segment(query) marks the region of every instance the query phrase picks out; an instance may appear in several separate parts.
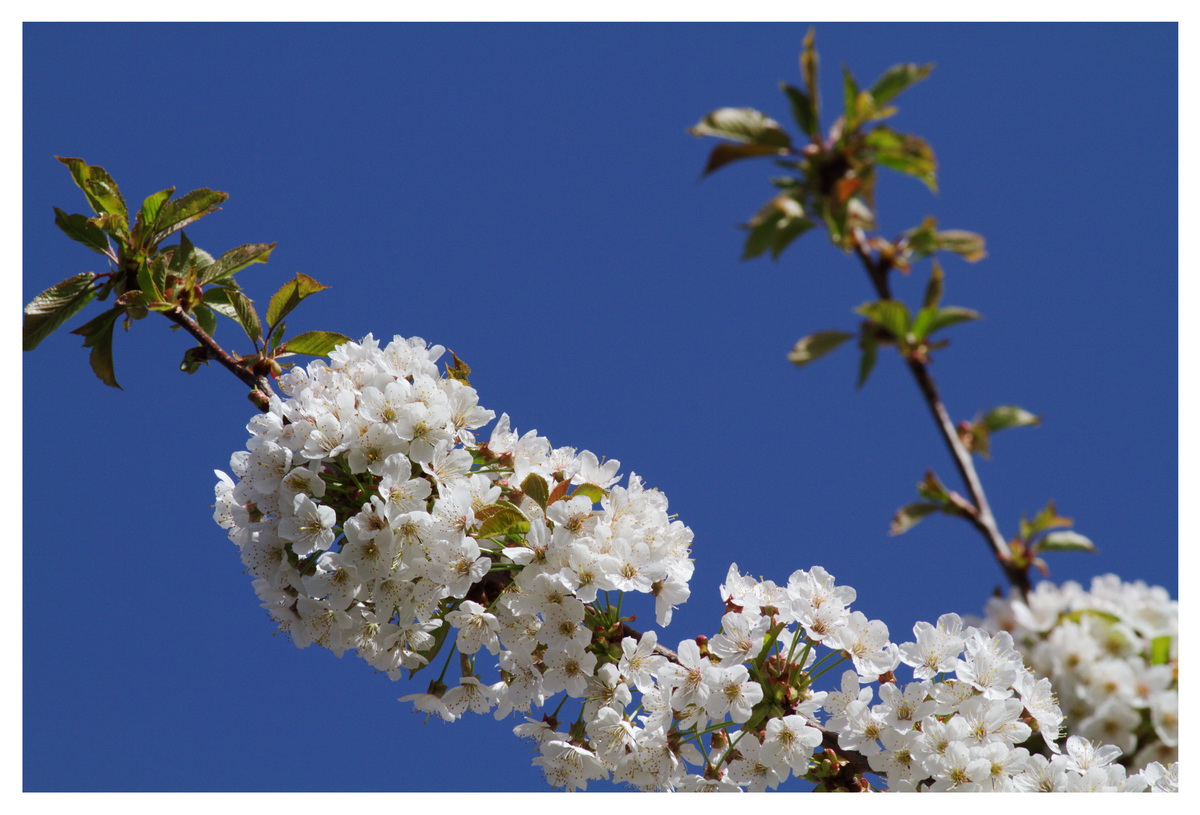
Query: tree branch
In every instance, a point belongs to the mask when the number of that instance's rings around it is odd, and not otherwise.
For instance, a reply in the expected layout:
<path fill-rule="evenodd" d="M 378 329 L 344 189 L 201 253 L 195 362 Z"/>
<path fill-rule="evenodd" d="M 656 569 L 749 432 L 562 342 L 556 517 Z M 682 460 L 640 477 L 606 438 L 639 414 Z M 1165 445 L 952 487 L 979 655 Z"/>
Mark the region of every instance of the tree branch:
<path fill-rule="evenodd" d="M 1008 545 L 999 530 L 975 468 L 971 454 L 964 446 L 941 399 L 934 380 L 926 365 L 917 359 L 906 357 L 905 361 L 919 388 L 970 496 L 972 506 L 966 517 L 984 538 L 1010 584 L 1024 598 L 1030 590 L 1031 586 L 1027 570 L 1013 562 Z M 883 259 L 872 256 L 864 235 L 857 228 L 854 232 L 854 251 L 862 263 L 880 299 L 893 300 L 888 280 L 889 264 Z"/>
<path fill-rule="evenodd" d="M 250 388 L 254 392 L 258 392 L 268 398 L 273 392 L 269 378 L 262 376 L 257 376 L 243 365 L 220 345 L 177 305 L 173 310 L 164 312 L 164 316 L 181 327 L 194 337 L 206 351 L 208 358 L 215 360 L 229 370 Z M 259 406 L 265 411 L 265 407 Z"/>

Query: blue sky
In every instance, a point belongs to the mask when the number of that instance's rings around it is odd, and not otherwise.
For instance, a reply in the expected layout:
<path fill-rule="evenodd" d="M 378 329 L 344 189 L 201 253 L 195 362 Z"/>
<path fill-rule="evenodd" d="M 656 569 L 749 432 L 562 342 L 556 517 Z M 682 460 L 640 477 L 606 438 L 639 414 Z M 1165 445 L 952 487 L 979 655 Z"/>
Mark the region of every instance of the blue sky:
<path fill-rule="evenodd" d="M 660 488 L 695 534 L 692 598 L 659 639 L 670 643 L 718 628 L 718 588 L 732 560 L 745 571 L 783 582 L 793 570 L 819 564 L 859 591 L 856 607 L 905 640 L 914 621 L 978 612 L 1002 575 L 967 525 L 933 517 L 899 539 L 887 537 L 888 520 L 929 468 L 960 489 L 916 389 L 895 357 L 884 354 L 861 392 L 851 347 L 798 371 L 785 358 L 795 339 L 819 329 L 854 329 L 852 309 L 872 296 L 862 270 L 813 232 L 776 261 L 739 262 L 743 223 L 771 193 L 769 164 L 748 162 L 698 181 L 710 144 L 685 130 L 717 106 L 753 106 L 786 121 L 779 80 L 798 83 L 797 55 L 807 24 L 574 25 L 29 24 L 24 27 L 24 301 L 67 276 L 98 268 L 95 256 L 57 232 L 52 206 L 79 213 L 87 206 L 54 155 L 82 157 L 109 169 L 131 201 L 167 186 L 223 189 L 231 200 L 187 234 L 214 255 L 244 242 L 279 241 L 270 263 L 238 278 L 257 301 L 300 271 L 332 287 L 301 306 L 292 328 L 421 337 L 448 346 L 469 363 L 483 404 L 552 440 L 607 455 Z M 213 469 L 226 469 L 253 411 L 233 376 L 214 366 L 188 378 L 176 369 L 187 343 L 161 320 L 144 320 L 114 343 L 120 392 L 99 384 L 72 329 L 88 311 L 24 357 L 24 784 L 27 791 L 254 790 L 545 790 L 528 748 L 491 717 L 428 725 L 396 697 L 424 689 L 426 678 L 394 684 L 356 659 L 296 648 L 273 632 L 231 545 L 211 520 Z M 1052 498 L 1101 551 L 1051 557 L 1052 579 L 1084 581 L 1109 571 L 1178 590 L 1177 29 L 1172 25 L 817 25 L 825 99 L 839 98 L 838 67 L 845 62 L 865 84 L 895 62 L 937 63 L 931 78 L 900 97 L 895 127 L 928 138 L 940 159 L 938 195 L 905 177 L 885 177 L 878 196 L 883 233 L 896 234 L 927 216 L 986 235 L 990 257 L 972 266 L 947 258 L 946 302 L 981 310 L 985 320 L 957 327 L 932 369 L 956 421 L 998 404 L 1017 404 L 1045 417 L 1041 427 L 1001 433 L 979 471 L 1004 532 Z M 926 268 L 896 290 L 918 301 Z M 238 350 L 240 331 L 229 322 L 216 336 Z"/>

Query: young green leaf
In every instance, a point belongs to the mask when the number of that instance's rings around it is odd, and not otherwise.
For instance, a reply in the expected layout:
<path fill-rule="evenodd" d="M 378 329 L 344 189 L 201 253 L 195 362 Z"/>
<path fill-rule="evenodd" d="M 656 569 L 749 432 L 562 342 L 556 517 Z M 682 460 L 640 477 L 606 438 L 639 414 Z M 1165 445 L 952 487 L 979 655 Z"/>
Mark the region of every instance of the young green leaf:
<path fill-rule="evenodd" d="M 710 113 L 689 131 L 698 136 L 713 136 L 737 142 L 771 146 L 777 148 L 791 148 L 791 139 L 777 122 L 759 111 L 749 108 L 721 108 Z"/>
<path fill-rule="evenodd" d="M 876 104 L 882 106 L 894 98 L 901 92 L 917 82 L 926 78 L 934 67 L 931 63 L 921 66 L 909 63 L 893 66 L 883 73 L 870 90 Z"/>
<path fill-rule="evenodd" d="M 146 197 L 139 213 L 143 227 L 144 234 L 149 234 L 153 232 L 157 224 L 157 220 L 163 205 L 168 201 L 175 190 L 173 186 Z"/>
<path fill-rule="evenodd" d="M 1041 418 L 1015 405 L 1007 405 L 994 408 L 985 415 L 981 420 L 983 424 L 989 431 L 993 432 L 1013 427 L 1037 425 L 1041 423 Z"/>
<path fill-rule="evenodd" d="M 544 511 L 549 504 L 549 487 L 545 479 L 536 473 L 530 473 L 521 483 L 520 487 L 522 491 L 536 502 Z"/>
<path fill-rule="evenodd" d="M 937 192 L 936 169 L 937 165 L 932 149 L 923 139 L 912 135 L 899 133 L 885 126 L 880 126 L 872 129 L 866 136 L 866 144 L 874 151 L 874 159 L 877 163 L 899 172 L 913 176 L 924 183 L 933 191 Z"/>
<path fill-rule="evenodd" d="M 742 159 L 785 154 L 787 149 L 770 145 L 752 144 L 738 144 L 722 143 L 714 147 L 702 175 L 706 176 L 726 165 Z"/>
<path fill-rule="evenodd" d="M 230 298 L 231 292 L 237 289 L 217 288 L 207 289 L 203 295 L 203 304 L 215 312 L 237 321 L 239 315 Z"/>
<path fill-rule="evenodd" d="M 1068 530 L 1049 532 L 1033 546 L 1033 551 L 1037 553 L 1051 551 L 1095 551 L 1096 548 L 1090 539 L 1078 533 Z"/>
<path fill-rule="evenodd" d="M 214 311 L 207 307 L 200 305 L 194 308 L 193 313 L 198 326 L 208 335 L 212 336 L 216 329 L 216 315 Z"/>
<path fill-rule="evenodd" d="M 1051 500 L 1033 519 L 1027 521 L 1022 514 L 1019 524 L 1020 537 L 1027 542 L 1041 532 L 1054 527 L 1068 527 L 1072 525 L 1074 520 L 1058 515 L 1055 502 Z"/>
<path fill-rule="evenodd" d="M 1150 665 L 1161 665 L 1168 664 L 1170 660 L 1171 647 L 1173 639 L 1171 635 L 1161 635 L 1151 640 L 1150 649 Z"/>
<path fill-rule="evenodd" d="M 23 334 L 23 350 L 33 350 L 44 339 L 88 304 L 96 294 L 91 284 L 95 277 L 94 273 L 86 272 L 67 279 L 37 295 L 24 309 Z"/>
<path fill-rule="evenodd" d="M 911 319 L 908 309 L 904 303 L 894 300 L 881 300 L 866 303 L 855 309 L 855 312 L 864 316 L 874 323 L 883 327 L 897 339 L 903 341 L 909 332 Z"/>
<path fill-rule="evenodd" d="M 950 493 L 930 469 L 922 481 L 918 483 L 917 488 L 918 494 L 927 501 L 940 505 L 944 505 L 950 502 Z"/>
<path fill-rule="evenodd" d="M 236 313 L 236 320 L 243 328 L 248 337 L 257 344 L 262 339 L 262 329 L 260 320 L 251 300 L 240 291 L 232 290 L 227 290 L 227 295 Z"/>
<path fill-rule="evenodd" d="M 55 206 L 55 224 L 70 238 L 82 244 L 95 252 L 106 255 L 111 251 L 107 237 L 103 231 L 82 214 L 73 214 L 69 215 Z"/>
<path fill-rule="evenodd" d="M 819 100 L 817 79 L 819 64 L 819 57 L 815 47 L 815 29 L 810 28 L 803 41 L 803 47 L 800 58 L 801 73 L 810 98 L 815 109 L 819 109 Z"/>
<path fill-rule="evenodd" d="M 281 353 L 299 354 L 314 356 L 327 356 L 333 349 L 346 342 L 351 341 L 349 337 L 336 332 L 320 331 L 309 331 L 296 336 L 286 341 L 279 349 Z"/>
<path fill-rule="evenodd" d="M 283 285 L 271 298 L 268 305 L 267 316 L 268 325 L 275 326 L 304 299 L 312 294 L 330 288 L 321 284 L 304 274 L 298 273 L 294 278 Z"/>
<path fill-rule="evenodd" d="M 943 328 L 962 322 L 980 319 L 982 315 L 970 309 L 954 306 L 949 306 L 944 308 L 924 309 L 918 316 L 919 325 L 914 321 L 913 332 L 918 340 L 932 335 Z"/>
<path fill-rule="evenodd" d="M 485 517 L 478 531 L 478 537 L 482 539 L 512 534 L 523 535 L 530 531 L 530 520 L 519 510 L 510 504 L 506 506 L 500 505 L 492 505 L 481 509 L 477 515 L 481 514 Z M 484 511 L 499 506 L 497 510 L 493 512 Z"/>
<path fill-rule="evenodd" d="M 577 486 L 571 494 L 571 497 L 584 496 L 590 499 L 594 503 L 599 503 L 608 493 L 597 485 L 585 483 Z"/>
<path fill-rule="evenodd" d="M 88 165 L 83 159 L 70 157 L 55 157 L 62 163 L 67 166 L 75 183 L 84 193 L 97 215 L 114 215 L 123 219 L 127 218 L 127 210 L 116 183 L 103 167 Z"/>
<path fill-rule="evenodd" d="M 789 360 L 799 367 L 803 366 L 834 350 L 847 340 L 854 336 L 850 333 L 832 330 L 819 332 L 815 334 L 804 337 L 797 342 L 788 356 Z"/>
<path fill-rule="evenodd" d="M 963 230 L 945 230 L 937 233 L 937 241 L 940 248 L 958 254 L 969 262 L 975 262 L 986 257 L 985 244 L 983 237 L 977 234 Z"/>
<path fill-rule="evenodd" d="M 189 192 L 179 198 L 166 202 L 160 209 L 154 230 L 147 244 L 155 245 L 172 234 L 213 211 L 228 198 L 228 194 L 203 188 Z"/>
<path fill-rule="evenodd" d="M 802 132 L 808 135 L 815 140 L 820 140 L 820 126 L 816 108 L 812 100 L 805 92 L 786 83 L 781 83 L 781 88 L 789 100 L 793 117 Z"/>
<path fill-rule="evenodd" d="M 99 215 L 105 214 L 127 219 L 127 209 L 124 201 L 115 182 L 102 167 L 89 167 L 90 176 L 85 183 L 84 189 L 90 202 Z"/>
<path fill-rule="evenodd" d="M 891 522 L 889 534 L 895 536 L 902 534 L 913 527 L 926 516 L 941 509 L 940 505 L 929 503 L 913 503 L 900 508 L 895 514 Z"/>
<path fill-rule="evenodd" d="M 206 285 L 219 282 L 252 264 L 267 261 L 271 252 L 276 247 L 275 243 L 268 244 L 250 244 L 237 247 L 224 253 L 205 269 L 199 280 L 199 285 Z M 268 323 L 272 322 L 268 316 Z"/>
<path fill-rule="evenodd" d="M 853 131 L 860 120 L 858 113 L 858 103 L 860 91 L 856 81 L 848 67 L 843 64 L 843 94 L 845 125 L 845 131 Z"/>
<path fill-rule="evenodd" d="M 875 364 L 877 356 L 877 342 L 874 329 L 868 325 L 864 324 L 860 337 L 859 344 L 861 351 L 858 380 L 855 386 L 860 390 L 867 380 Z"/>
<path fill-rule="evenodd" d="M 71 332 L 84 337 L 83 346 L 92 348 L 89 359 L 93 371 L 104 384 L 120 389 L 115 376 L 112 353 L 112 340 L 113 330 L 117 319 L 124 314 L 125 309 L 121 306 L 116 306 Z"/>
<path fill-rule="evenodd" d="M 426 648 L 417 652 L 417 656 L 423 661 L 417 667 L 409 668 L 409 675 L 410 679 L 437 657 L 445 642 L 450 631 L 454 630 L 452 626 L 447 623 L 442 618 L 440 626 L 432 631 L 433 642 Z M 457 606 L 457 601 L 448 601 L 443 601 L 440 612 L 448 612 Z"/>
<path fill-rule="evenodd" d="M 923 309 L 936 309 L 940 303 L 944 289 L 944 272 L 941 266 L 935 259 L 932 263 L 932 267 L 930 277 L 925 292 L 923 303 Z"/>
<path fill-rule="evenodd" d="M 745 243 L 742 260 L 750 259 L 770 250 L 773 259 L 777 259 L 782 252 L 793 240 L 812 228 L 815 224 L 807 218 L 803 207 L 796 197 L 795 191 L 785 191 L 768 202 L 745 226 L 750 231 Z"/>

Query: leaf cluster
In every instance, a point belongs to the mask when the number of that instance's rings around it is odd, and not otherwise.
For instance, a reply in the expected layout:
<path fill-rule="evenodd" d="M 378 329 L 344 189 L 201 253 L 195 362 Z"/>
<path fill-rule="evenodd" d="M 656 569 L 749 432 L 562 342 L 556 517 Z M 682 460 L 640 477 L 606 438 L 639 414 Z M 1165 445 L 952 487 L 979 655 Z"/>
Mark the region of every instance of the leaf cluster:
<path fill-rule="evenodd" d="M 277 375 L 282 368 L 277 359 L 295 354 L 324 355 L 349 338 L 333 332 L 312 331 L 284 340 L 284 319 L 304 298 L 327 287 L 299 273 L 270 299 L 265 328 L 251 301 L 239 287 L 235 276 L 251 265 L 267 261 L 276 244 L 257 243 L 239 246 L 215 257 L 193 245 L 183 228 L 218 209 L 229 195 L 202 187 L 175 198 L 173 187 L 150 194 L 132 217 L 116 182 L 106 170 L 77 158 L 60 158 L 95 214 L 69 214 L 55 207 L 55 224 L 69 237 L 107 259 L 108 271 L 77 274 L 41 292 L 24 308 L 23 349 L 29 351 L 94 300 L 113 298 L 113 306 L 71 332 L 83 336 L 93 370 L 104 383 L 118 388 L 112 356 L 112 339 L 117 320 L 123 320 L 125 329 L 152 312 L 162 313 L 199 339 L 199 346 L 187 349 L 179 368 L 190 374 L 215 356 L 256 376 Z M 239 324 L 253 344 L 253 353 L 230 355 L 212 340 L 220 314 Z M 178 232 L 178 243 L 163 244 Z"/>

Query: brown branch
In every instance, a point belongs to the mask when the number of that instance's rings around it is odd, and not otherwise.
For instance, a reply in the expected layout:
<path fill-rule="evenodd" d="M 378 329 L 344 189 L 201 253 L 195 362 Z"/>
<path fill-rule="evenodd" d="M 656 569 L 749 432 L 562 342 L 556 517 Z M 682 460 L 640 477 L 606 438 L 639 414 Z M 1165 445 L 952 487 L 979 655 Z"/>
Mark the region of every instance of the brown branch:
<path fill-rule="evenodd" d="M 926 365 L 920 360 L 906 357 L 906 363 L 920 390 L 971 499 L 970 511 L 964 515 L 983 537 L 1012 587 L 1024 598 L 1031 588 L 1027 570 L 1014 563 L 1008 545 L 999 530 L 974 465 L 971 453 L 965 448 L 941 399 L 935 382 Z M 881 300 L 893 300 L 888 279 L 889 265 L 885 259 L 873 257 L 861 230 L 855 230 L 853 247 Z"/>
<path fill-rule="evenodd" d="M 220 363 L 249 387 L 251 391 L 260 393 L 267 398 L 273 393 L 269 378 L 262 376 L 257 376 L 223 348 L 188 315 L 177 305 L 173 310 L 162 312 L 165 317 L 180 326 L 195 338 L 205 350 L 207 357 Z"/>

